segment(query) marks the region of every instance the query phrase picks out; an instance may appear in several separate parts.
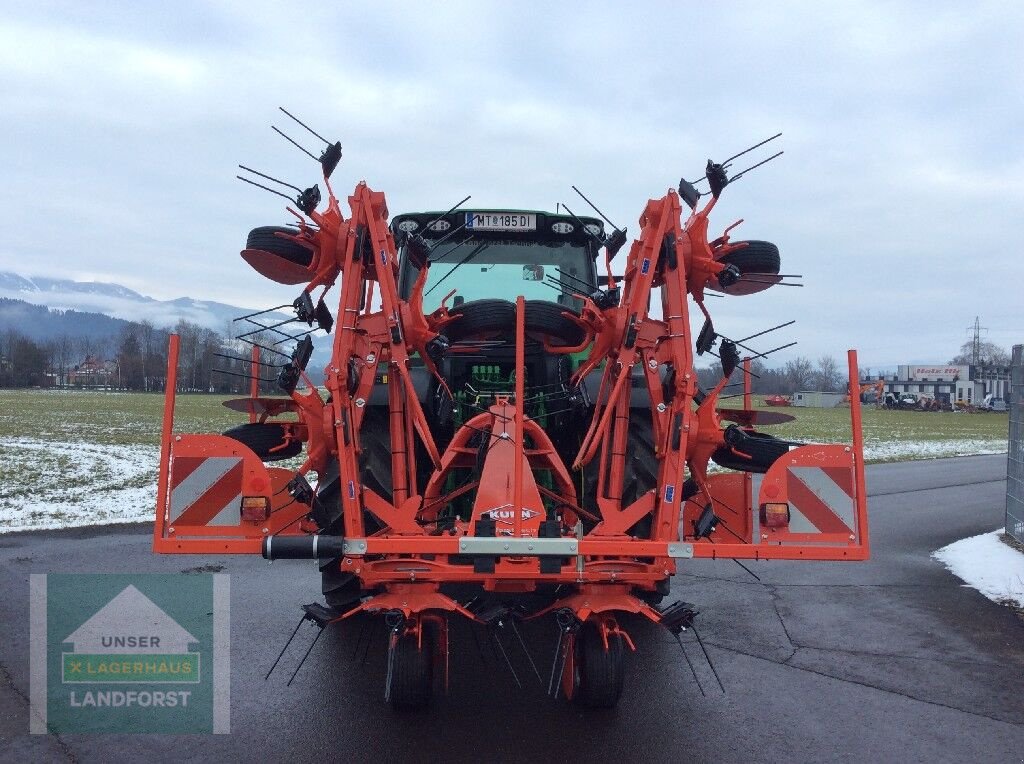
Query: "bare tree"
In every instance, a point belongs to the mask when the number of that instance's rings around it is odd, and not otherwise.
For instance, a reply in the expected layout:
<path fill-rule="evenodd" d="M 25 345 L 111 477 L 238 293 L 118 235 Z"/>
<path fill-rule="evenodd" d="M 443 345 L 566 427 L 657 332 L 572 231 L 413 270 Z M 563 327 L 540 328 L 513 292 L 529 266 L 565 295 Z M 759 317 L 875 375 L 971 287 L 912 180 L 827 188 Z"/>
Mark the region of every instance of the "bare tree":
<path fill-rule="evenodd" d="M 785 392 L 791 393 L 809 388 L 814 381 L 814 366 L 810 360 L 801 356 L 799 356 L 785 363 L 784 371 L 787 389 Z"/>
<path fill-rule="evenodd" d="M 1010 354 L 1004 349 L 989 341 L 981 341 L 978 348 L 979 362 L 983 365 L 1008 366 L 1010 362 Z M 973 363 L 973 341 L 968 341 L 962 345 L 958 354 L 950 360 L 949 364 L 962 365 L 968 365 Z"/>
<path fill-rule="evenodd" d="M 842 378 L 835 359 L 830 356 L 824 355 L 818 359 L 817 366 L 814 375 L 814 382 L 819 390 L 829 392 L 837 390 L 841 384 Z"/>

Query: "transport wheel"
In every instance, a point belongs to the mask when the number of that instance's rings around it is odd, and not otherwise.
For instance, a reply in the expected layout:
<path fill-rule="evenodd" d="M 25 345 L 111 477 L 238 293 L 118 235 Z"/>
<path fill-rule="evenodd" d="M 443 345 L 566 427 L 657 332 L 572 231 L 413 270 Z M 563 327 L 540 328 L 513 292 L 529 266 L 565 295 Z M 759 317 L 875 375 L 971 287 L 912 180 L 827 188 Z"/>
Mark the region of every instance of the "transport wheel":
<path fill-rule="evenodd" d="M 276 461 L 291 458 L 301 453 L 303 445 L 301 441 L 295 441 L 278 450 L 271 451 L 285 443 L 285 429 L 281 424 L 271 423 L 247 423 L 227 430 L 222 435 L 237 440 L 249 448 L 264 461 Z"/>
<path fill-rule="evenodd" d="M 765 274 L 765 280 L 769 280 L 770 276 L 780 273 L 781 261 L 778 247 L 770 242 L 758 240 L 749 240 L 744 242 L 747 246 L 729 253 L 722 258 L 719 262 L 736 266 L 742 274 Z M 731 295 L 741 295 L 752 294 L 770 288 L 771 284 L 740 281 L 728 287 L 721 287 L 713 277 L 708 284 L 709 288 Z"/>
<path fill-rule="evenodd" d="M 313 252 L 308 248 L 289 240 L 279 237 L 276 233 L 285 233 L 293 236 L 298 233 L 297 229 L 279 226 L 263 226 L 252 229 L 247 238 L 246 248 L 264 251 L 278 256 L 298 265 L 308 266 L 312 260 Z"/>
<path fill-rule="evenodd" d="M 608 649 L 606 650 L 597 625 L 587 621 L 582 627 L 577 637 L 575 669 L 576 675 L 576 691 L 574 699 L 587 708 L 613 708 L 617 703 L 622 693 L 624 678 L 624 659 L 625 645 L 621 636 L 611 634 L 608 638 Z"/>
<path fill-rule="evenodd" d="M 425 708 L 429 703 L 432 691 L 433 679 L 433 639 L 429 630 L 423 629 L 420 641 L 415 634 L 404 634 L 399 637 L 393 647 L 389 650 L 387 672 L 385 682 L 385 699 L 395 710 L 413 710 Z"/>
<path fill-rule="evenodd" d="M 726 431 L 726 441 L 739 451 L 750 456 L 748 459 L 733 453 L 729 447 L 718 448 L 710 457 L 720 466 L 744 472 L 764 473 L 781 457 L 787 453 L 791 444 L 764 433 L 753 431 L 744 431 L 732 425 Z"/>

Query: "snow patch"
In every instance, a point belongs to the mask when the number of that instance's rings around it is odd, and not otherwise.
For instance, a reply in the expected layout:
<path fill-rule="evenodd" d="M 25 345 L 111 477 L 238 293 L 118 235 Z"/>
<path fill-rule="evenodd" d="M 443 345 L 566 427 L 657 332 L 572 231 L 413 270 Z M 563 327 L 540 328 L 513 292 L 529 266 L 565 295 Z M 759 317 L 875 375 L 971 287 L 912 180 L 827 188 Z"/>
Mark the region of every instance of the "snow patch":
<path fill-rule="evenodd" d="M 976 455 L 1007 453 L 1007 441 L 1003 439 L 977 439 L 905 440 L 895 439 L 888 441 L 880 441 L 867 439 L 864 446 L 865 459 L 869 461 L 878 461 L 911 460 Z"/>
<path fill-rule="evenodd" d="M 955 575 L 964 581 L 964 585 L 975 589 L 989 599 L 1001 603 L 1013 602 L 1019 607 L 1024 607 L 1024 554 L 1002 542 L 999 537 L 1005 530 L 1001 529 L 992 532 L 960 540 L 933 552 L 932 557 L 940 562 Z"/>
<path fill-rule="evenodd" d="M 151 520 L 154 516 L 159 449 L 150 445 L 102 445 L 91 443 L 61 443 L 31 438 L 5 439 L 0 445 L 0 532 L 65 528 Z"/>

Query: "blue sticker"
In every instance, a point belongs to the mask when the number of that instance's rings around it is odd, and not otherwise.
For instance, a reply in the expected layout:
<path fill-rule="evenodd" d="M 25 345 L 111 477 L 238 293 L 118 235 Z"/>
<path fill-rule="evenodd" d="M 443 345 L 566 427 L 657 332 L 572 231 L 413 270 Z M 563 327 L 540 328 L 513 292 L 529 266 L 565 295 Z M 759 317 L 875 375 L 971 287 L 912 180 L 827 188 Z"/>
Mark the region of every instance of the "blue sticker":
<path fill-rule="evenodd" d="M 664 501 L 667 503 L 672 503 L 674 498 L 674 485 L 667 485 L 665 490 L 665 494 Z"/>
<path fill-rule="evenodd" d="M 348 483 L 348 491 L 350 499 L 354 500 L 355 494 L 354 482 L 350 480 Z"/>
<path fill-rule="evenodd" d="M 648 258 L 644 258 L 642 262 L 641 273 L 645 275 L 649 272 L 650 261 Z"/>
<path fill-rule="evenodd" d="M 380 254 L 383 266 L 387 264 L 387 256 L 385 250 L 381 250 Z"/>

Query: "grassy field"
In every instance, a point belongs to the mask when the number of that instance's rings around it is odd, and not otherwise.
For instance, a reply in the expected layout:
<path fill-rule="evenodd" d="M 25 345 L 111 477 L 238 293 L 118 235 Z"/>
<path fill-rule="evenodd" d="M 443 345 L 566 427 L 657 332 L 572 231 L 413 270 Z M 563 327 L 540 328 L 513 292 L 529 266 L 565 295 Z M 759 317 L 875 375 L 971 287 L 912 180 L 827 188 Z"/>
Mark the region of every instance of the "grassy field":
<path fill-rule="evenodd" d="M 0 390 L 0 531 L 147 519 L 153 512 L 163 400 L 161 395 L 71 391 Z M 866 458 L 871 462 L 1002 452 L 1006 450 L 1008 419 L 1006 414 L 925 413 L 878 410 L 865 405 L 863 413 Z M 794 422 L 761 428 L 781 438 L 812 442 L 850 442 L 850 409 L 772 408 L 798 417 Z M 177 432 L 220 432 L 244 421 L 244 415 L 226 409 L 220 396 L 188 395 L 178 397 L 175 423 Z M 739 399 L 731 399 L 724 404 L 739 407 Z"/>

